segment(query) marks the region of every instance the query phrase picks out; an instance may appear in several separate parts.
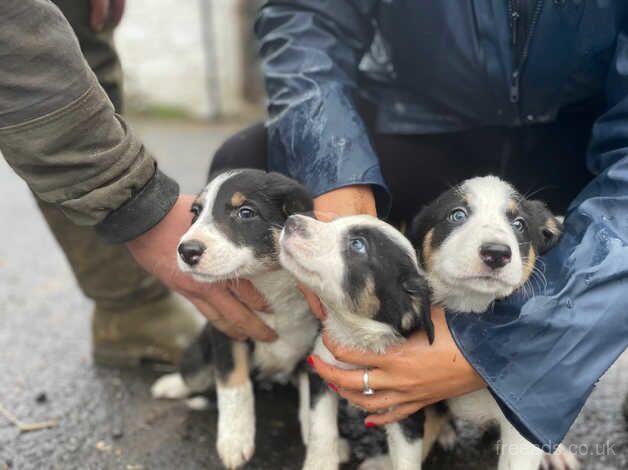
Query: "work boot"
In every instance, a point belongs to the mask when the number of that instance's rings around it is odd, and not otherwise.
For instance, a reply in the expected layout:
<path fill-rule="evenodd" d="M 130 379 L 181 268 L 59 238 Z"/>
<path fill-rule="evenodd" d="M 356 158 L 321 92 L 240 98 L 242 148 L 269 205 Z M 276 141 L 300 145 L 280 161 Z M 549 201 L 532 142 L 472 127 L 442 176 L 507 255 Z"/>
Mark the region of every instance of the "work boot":
<path fill-rule="evenodd" d="M 95 302 L 92 333 L 94 359 L 97 364 L 128 367 L 140 365 L 144 361 L 166 362 L 176 364 L 183 350 L 200 329 L 202 321 L 200 316 L 191 305 L 174 295 L 154 277 L 145 272 L 135 261 L 124 246 L 107 244 L 100 240 L 91 227 L 82 227 L 72 224 L 56 206 L 37 200 L 39 206 L 52 232 L 63 250 L 83 293 Z"/>
<path fill-rule="evenodd" d="M 94 362 L 99 365 L 114 367 L 134 367 L 149 363 L 164 363 L 178 365 L 183 351 L 200 332 L 204 324 L 202 317 L 191 304 L 174 293 L 164 298 L 128 309 L 122 313 L 97 306 L 95 307 L 92 320 L 92 338 Z"/>

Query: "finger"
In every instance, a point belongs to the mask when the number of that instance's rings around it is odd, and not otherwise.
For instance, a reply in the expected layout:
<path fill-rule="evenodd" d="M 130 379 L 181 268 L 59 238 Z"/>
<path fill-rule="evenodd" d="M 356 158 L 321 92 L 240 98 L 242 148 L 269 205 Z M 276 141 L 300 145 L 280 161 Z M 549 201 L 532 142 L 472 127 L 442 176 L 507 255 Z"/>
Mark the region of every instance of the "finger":
<path fill-rule="evenodd" d="M 379 414 L 373 414 L 366 417 L 365 422 L 366 427 L 370 427 L 381 426 L 397 422 L 417 412 L 425 406 L 423 402 L 411 402 L 396 407 L 386 412 Z"/>
<path fill-rule="evenodd" d="M 395 391 L 381 391 L 377 390 L 374 395 L 367 396 L 361 392 L 339 388 L 337 392 L 340 396 L 346 399 L 353 404 L 366 411 L 373 413 L 377 412 L 381 410 L 386 410 L 399 405 L 407 403 L 411 400 L 407 396 Z"/>
<path fill-rule="evenodd" d="M 95 32 L 101 32 L 109 15 L 110 1 L 108 0 L 90 0 L 91 5 L 90 18 L 90 25 L 91 29 Z"/>
<path fill-rule="evenodd" d="M 117 27 L 121 20 L 124 12 L 125 6 L 125 0 L 113 0 L 113 3 L 111 7 L 110 17 L 109 21 L 112 28 Z"/>
<path fill-rule="evenodd" d="M 348 348 L 340 345 L 332 340 L 326 332 L 323 332 L 323 342 L 327 348 L 338 361 L 348 363 L 354 365 L 369 367 L 372 366 L 380 367 L 384 365 L 386 356 L 384 355 Z"/>
<path fill-rule="evenodd" d="M 265 298 L 254 286 L 250 281 L 243 279 L 237 279 L 239 280 L 230 281 L 227 285 L 230 291 L 243 303 L 252 310 L 262 312 L 270 313 L 270 309 Z"/>
<path fill-rule="evenodd" d="M 238 329 L 249 337 L 259 341 L 269 342 L 274 341 L 277 337 L 276 333 L 269 327 L 256 315 L 252 312 L 226 289 L 214 285 L 209 288 L 212 290 L 211 297 L 211 304 L 225 321 Z"/>
<path fill-rule="evenodd" d="M 304 296 L 312 312 L 320 321 L 324 321 L 326 319 L 327 315 L 326 311 L 320 300 L 316 294 L 308 288 L 303 285 L 300 282 L 297 286 L 298 288 Z"/>
<path fill-rule="evenodd" d="M 317 356 L 310 356 L 311 364 L 314 368 L 319 376 L 328 383 L 335 384 L 337 387 L 349 390 L 363 391 L 363 377 L 364 369 L 350 370 L 342 369 L 331 365 L 325 362 Z M 381 370 L 377 369 L 369 370 L 369 386 L 376 390 L 383 390 L 392 389 L 390 382 Z"/>
<path fill-rule="evenodd" d="M 247 339 L 247 336 L 236 328 L 224 321 L 224 320 L 216 311 L 216 310 L 204 301 L 194 299 L 196 300 L 191 300 L 192 304 L 202 313 L 213 326 L 228 336 L 236 340 L 242 341 Z"/>

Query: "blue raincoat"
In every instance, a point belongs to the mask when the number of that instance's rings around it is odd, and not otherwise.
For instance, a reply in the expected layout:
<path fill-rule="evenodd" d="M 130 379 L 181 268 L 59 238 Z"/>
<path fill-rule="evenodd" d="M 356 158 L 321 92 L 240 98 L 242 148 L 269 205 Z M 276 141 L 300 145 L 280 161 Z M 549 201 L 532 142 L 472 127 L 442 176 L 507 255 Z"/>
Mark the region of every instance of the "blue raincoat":
<path fill-rule="evenodd" d="M 448 132 L 487 126 L 520 126 L 554 121 L 560 109 L 595 98 L 604 101 L 605 109 L 594 125 L 587 164 L 596 177 L 569 206 L 562 241 L 543 259 L 548 283 L 544 292 L 528 300 L 514 296 L 483 315 L 448 314 L 449 326 L 462 352 L 486 381 L 504 411 L 521 432 L 537 445 L 551 451 L 563 438 L 599 378 L 628 345 L 628 1 L 622 0 L 443 0 L 427 2 L 412 0 L 269 0 L 261 10 L 256 24 L 269 100 L 269 167 L 301 180 L 314 195 L 352 184 L 371 184 L 375 190 L 380 214 L 386 216 L 391 200 L 354 98 L 360 93 L 377 104 L 377 130 L 384 133 L 417 134 Z M 519 21 L 525 21 L 527 28 L 522 36 Z"/>

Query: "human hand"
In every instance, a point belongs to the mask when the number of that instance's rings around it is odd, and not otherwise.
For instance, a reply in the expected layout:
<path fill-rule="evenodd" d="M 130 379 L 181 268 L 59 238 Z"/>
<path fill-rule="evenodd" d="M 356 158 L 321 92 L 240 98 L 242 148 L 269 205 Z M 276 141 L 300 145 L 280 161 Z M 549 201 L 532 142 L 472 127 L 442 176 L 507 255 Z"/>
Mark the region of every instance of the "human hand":
<path fill-rule="evenodd" d="M 353 185 L 330 191 L 314 198 L 314 214 L 318 220 L 329 221 L 339 216 L 362 214 L 377 215 L 375 201 L 371 187 L 366 185 Z M 318 319 L 322 321 L 326 318 L 326 313 L 324 307 L 315 293 L 303 285 L 299 285 L 299 288 L 309 305 L 311 310 Z"/>
<path fill-rule="evenodd" d="M 90 27 L 95 32 L 100 32 L 107 28 L 113 29 L 118 26 L 122 18 L 125 6 L 125 0 L 90 0 L 91 7 L 90 14 Z"/>
<path fill-rule="evenodd" d="M 191 224 L 192 215 L 189 210 L 195 197 L 186 195 L 181 195 L 167 216 L 156 226 L 136 239 L 127 243 L 127 247 L 139 264 L 162 281 L 167 286 L 187 297 L 206 318 L 218 329 L 235 339 L 242 340 L 249 337 L 262 341 L 273 341 L 277 334 L 263 322 L 252 310 L 267 311 L 266 301 L 249 281 L 241 280 L 224 283 L 203 283 L 195 281 L 192 277 L 180 271 L 177 265 L 176 250 L 181 237 Z"/>
<path fill-rule="evenodd" d="M 441 307 L 436 306 L 431 309 L 435 330 L 435 342 L 430 346 L 424 331 L 417 333 L 401 344 L 390 348 L 382 355 L 344 348 L 330 341 L 326 335 L 323 339 L 325 344 L 336 360 L 361 367 L 355 370 L 347 370 L 332 366 L 315 356 L 311 356 L 311 363 L 319 375 L 340 395 L 359 407 L 373 413 L 365 418 L 366 427 L 379 426 L 399 421 L 428 405 L 486 387 L 485 383 L 466 360 L 458 348 L 451 335 L 447 326 L 444 312 Z M 375 391 L 374 395 L 367 396 L 363 394 L 363 369 L 369 367 L 369 385 Z"/>

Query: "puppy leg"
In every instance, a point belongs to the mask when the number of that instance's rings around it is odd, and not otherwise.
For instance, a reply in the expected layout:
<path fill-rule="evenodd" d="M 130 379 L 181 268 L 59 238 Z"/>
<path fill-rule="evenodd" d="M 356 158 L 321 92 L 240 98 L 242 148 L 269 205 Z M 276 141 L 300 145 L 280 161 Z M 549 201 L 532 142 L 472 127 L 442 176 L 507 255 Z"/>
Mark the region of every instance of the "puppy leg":
<path fill-rule="evenodd" d="M 338 398 L 336 394 L 330 391 L 324 382 L 316 374 L 310 374 L 310 412 L 308 439 L 303 470 L 337 470 L 340 464 L 339 451 L 339 435 L 337 422 L 338 406 Z"/>
<path fill-rule="evenodd" d="M 542 460 L 543 455 L 543 451 L 532 444 L 526 439 L 503 417 L 500 421 L 500 437 L 501 441 L 499 447 L 500 454 L 498 464 L 498 470 L 538 470 Z"/>
<path fill-rule="evenodd" d="M 425 415 L 423 411 L 420 411 L 399 422 L 387 426 L 388 445 L 393 468 L 396 470 L 420 470 L 422 465 L 423 441 L 425 421 Z"/>
<path fill-rule="evenodd" d="M 309 376 L 307 371 L 303 370 L 298 373 L 299 408 L 299 420 L 300 424 L 302 441 L 305 446 L 307 446 L 308 441 L 310 413 L 310 389 Z"/>
<path fill-rule="evenodd" d="M 249 375 L 249 349 L 247 343 L 232 340 L 217 330 L 213 330 L 212 338 L 217 376 L 216 387 L 218 407 L 217 452 L 226 468 L 234 469 L 248 462 L 254 453 L 255 441 L 255 417 L 253 388 Z"/>
<path fill-rule="evenodd" d="M 553 454 L 544 453 L 541 465 L 541 470 L 580 470 L 580 464 L 575 454 L 570 451 L 571 450 L 562 444 L 561 443 Z"/>

